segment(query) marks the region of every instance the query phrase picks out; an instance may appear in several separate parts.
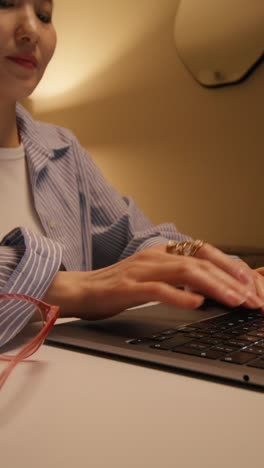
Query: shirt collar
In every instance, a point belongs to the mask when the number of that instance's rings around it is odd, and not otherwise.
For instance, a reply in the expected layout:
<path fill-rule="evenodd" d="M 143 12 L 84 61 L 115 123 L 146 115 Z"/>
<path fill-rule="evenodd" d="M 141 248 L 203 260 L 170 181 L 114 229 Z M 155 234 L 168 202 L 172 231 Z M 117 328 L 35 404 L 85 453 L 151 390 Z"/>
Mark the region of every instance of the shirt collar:
<path fill-rule="evenodd" d="M 47 152 L 49 157 L 53 156 L 54 151 L 64 149 L 69 147 L 70 145 L 64 141 L 57 130 L 56 126 L 42 122 L 37 121 L 33 119 L 28 111 L 18 102 L 16 108 L 18 126 L 23 143 L 29 140 Z"/>
<path fill-rule="evenodd" d="M 47 163 L 51 159 L 56 159 L 63 156 L 68 153 L 67 149 L 71 146 L 63 137 L 63 132 L 60 133 L 55 125 L 48 124 L 43 122 L 39 122 L 33 119 L 27 110 L 19 103 L 17 103 L 16 111 L 18 127 L 22 143 L 25 149 L 26 156 L 28 161 L 28 165 L 31 178 L 33 184 L 36 184 L 38 176 Z"/>

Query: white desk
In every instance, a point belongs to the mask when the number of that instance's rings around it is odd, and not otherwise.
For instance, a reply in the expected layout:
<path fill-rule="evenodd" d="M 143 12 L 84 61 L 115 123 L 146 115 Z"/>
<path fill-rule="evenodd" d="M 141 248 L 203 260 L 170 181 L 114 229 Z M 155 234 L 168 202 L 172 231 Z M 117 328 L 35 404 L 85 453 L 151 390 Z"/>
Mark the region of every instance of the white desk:
<path fill-rule="evenodd" d="M 18 366 L 0 394 L 0 464 L 1 468 L 158 468 L 186 468 L 264 468 L 263 448 L 264 428 L 264 398 L 262 394 L 142 367 L 43 345 L 32 362 L 23 363 Z"/>

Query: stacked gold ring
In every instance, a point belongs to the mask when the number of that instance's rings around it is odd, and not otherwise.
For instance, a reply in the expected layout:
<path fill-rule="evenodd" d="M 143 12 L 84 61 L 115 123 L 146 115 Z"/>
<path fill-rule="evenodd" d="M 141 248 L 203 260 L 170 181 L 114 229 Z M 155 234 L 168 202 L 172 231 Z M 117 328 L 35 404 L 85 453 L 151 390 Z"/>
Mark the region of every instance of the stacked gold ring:
<path fill-rule="evenodd" d="M 200 240 L 190 241 L 179 242 L 172 240 L 170 240 L 167 245 L 166 250 L 169 254 L 170 253 L 178 255 L 191 256 L 195 256 L 195 255 L 200 248 L 204 245 L 204 241 Z"/>

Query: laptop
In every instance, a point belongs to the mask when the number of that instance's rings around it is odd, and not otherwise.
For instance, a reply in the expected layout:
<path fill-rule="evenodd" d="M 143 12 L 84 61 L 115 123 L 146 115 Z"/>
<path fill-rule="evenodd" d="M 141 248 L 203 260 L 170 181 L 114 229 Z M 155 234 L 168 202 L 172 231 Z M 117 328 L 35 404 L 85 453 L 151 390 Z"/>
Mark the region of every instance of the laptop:
<path fill-rule="evenodd" d="M 246 387 L 252 389 L 263 391 L 264 387 L 264 315 L 258 310 L 251 311 L 241 308 L 229 309 L 208 299 L 199 310 L 184 310 L 158 303 L 134 309 L 127 310 L 112 318 L 99 321 L 92 321 L 77 320 L 56 325 L 48 336 L 47 344 L 68 347 L 139 364 L 217 381 Z"/>

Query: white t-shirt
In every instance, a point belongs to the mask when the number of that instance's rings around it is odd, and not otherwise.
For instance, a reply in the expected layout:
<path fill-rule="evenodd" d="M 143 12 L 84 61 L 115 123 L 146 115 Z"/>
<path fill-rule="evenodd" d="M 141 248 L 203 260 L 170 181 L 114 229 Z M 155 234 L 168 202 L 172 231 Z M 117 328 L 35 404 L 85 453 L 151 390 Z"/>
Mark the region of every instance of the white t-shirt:
<path fill-rule="evenodd" d="M 33 198 L 30 186 L 25 154 L 23 145 L 16 148 L 0 148 L 0 235 L 0 239 L 9 232 L 16 227 L 22 226 L 27 227 L 36 232 L 43 234 L 44 232 L 38 216 L 35 209 Z"/>

